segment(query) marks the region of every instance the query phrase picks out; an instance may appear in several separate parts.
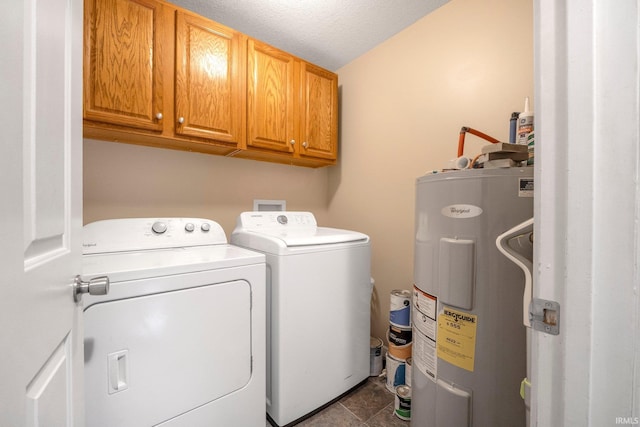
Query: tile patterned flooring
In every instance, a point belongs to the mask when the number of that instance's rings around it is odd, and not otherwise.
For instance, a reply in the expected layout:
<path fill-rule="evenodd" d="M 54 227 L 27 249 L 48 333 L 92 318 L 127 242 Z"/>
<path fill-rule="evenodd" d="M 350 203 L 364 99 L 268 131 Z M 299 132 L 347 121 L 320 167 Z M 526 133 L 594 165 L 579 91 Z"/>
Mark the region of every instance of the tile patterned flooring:
<path fill-rule="evenodd" d="M 387 390 L 384 378 L 370 377 L 365 383 L 325 409 L 309 418 L 302 421 L 295 427 L 409 427 L 410 422 L 402 420 L 394 414 L 395 396 Z M 268 420 L 265 426 L 270 427 Z"/>

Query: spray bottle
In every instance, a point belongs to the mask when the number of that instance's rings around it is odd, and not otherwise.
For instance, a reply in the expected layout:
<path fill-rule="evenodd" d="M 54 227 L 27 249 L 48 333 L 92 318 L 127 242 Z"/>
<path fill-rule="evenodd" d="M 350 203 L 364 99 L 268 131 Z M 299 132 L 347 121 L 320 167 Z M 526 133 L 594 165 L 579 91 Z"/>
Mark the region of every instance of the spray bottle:
<path fill-rule="evenodd" d="M 529 97 L 525 97 L 525 102 L 524 111 L 519 114 L 518 118 L 518 122 L 516 143 L 518 144 L 527 145 L 527 137 L 529 133 L 533 132 L 534 128 L 534 113 L 530 110 Z"/>

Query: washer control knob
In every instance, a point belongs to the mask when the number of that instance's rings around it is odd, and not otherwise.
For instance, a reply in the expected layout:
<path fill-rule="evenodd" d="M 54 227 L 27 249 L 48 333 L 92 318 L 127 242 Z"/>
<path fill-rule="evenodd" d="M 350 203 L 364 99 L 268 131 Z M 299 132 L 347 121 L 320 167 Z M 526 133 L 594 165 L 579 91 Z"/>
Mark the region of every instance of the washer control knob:
<path fill-rule="evenodd" d="M 288 223 L 288 219 L 287 216 L 283 215 L 279 215 L 277 218 L 278 223 L 283 224 L 281 225 L 286 225 Z"/>
<path fill-rule="evenodd" d="M 210 231 L 210 224 L 208 223 L 203 223 L 201 226 L 201 230 L 204 232 L 206 232 Z"/>
<path fill-rule="evenodd" d="M 157 234 L 162 234 L 166 232 L 167 228 L 167 227 L 166 223 L 158 221 L 152 225 L 152 231 Z"/>
<path fill-rule="evenodd" d="M 194 224 L 192 223 L 187 223 L 185 226 L 185 230 L 188 232 L 193 232 L 195 228 Z"/>

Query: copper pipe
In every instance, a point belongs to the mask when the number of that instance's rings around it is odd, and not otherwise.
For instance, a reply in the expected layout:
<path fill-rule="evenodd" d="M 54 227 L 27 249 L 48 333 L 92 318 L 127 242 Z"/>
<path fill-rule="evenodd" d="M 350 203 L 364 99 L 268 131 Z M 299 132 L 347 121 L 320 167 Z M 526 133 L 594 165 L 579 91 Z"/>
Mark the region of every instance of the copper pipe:
<path fill-rule="evenodd" d="M 484 133 L 469 127 L 462 127 L 460 131 L 458 147 L 458 152 L 457 157 L 461 157 L 463 155 L 464 149 L 465 136 L 467 132 L 484 139 L 492 143 L 499 143 L 500 141 Z"/>

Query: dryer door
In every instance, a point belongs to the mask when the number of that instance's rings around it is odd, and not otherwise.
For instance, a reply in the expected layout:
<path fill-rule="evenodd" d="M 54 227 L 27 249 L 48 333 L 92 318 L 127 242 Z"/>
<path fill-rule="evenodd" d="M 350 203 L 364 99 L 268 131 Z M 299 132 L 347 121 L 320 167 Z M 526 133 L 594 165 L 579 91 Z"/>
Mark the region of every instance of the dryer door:
<path fill-rule="evenodd" d="M 223 397 L 245 386 L 251 378 L 251 292 L 249 282 L 238 280 L 217 284 L 202 284 L 191 288 L 94 304 L 85 311 L 85 377 L 87 426 L 92 427 L 134 427 L 155 425 Z M 182 280 L 176 276 L 151 280 Z"/>

